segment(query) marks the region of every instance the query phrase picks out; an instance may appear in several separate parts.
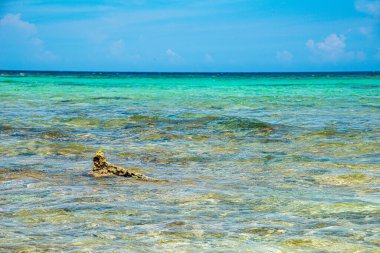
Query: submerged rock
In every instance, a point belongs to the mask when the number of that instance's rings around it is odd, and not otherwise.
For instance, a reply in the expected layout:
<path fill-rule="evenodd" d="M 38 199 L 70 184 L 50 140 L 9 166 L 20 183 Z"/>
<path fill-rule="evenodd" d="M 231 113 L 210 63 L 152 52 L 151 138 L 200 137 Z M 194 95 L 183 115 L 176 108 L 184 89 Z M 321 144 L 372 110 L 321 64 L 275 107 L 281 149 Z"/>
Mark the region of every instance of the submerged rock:
<path fill-rule="evenodd" d="M 100 126 L 101 122 L 100 120 L 96 118 L 80 117 L 73 117 L 71 118 L 65 119 L 61 119 L 62 122 L 67 125 L 71 127 L 80 128 L 95 128 Z"/>
<path fill-rule="evenodd" d="M 235 117 L 229 117 L 227 118 L 222 120 L 218 122 L 219 126 L 224 130 L 231 131 L 241 130 L 240 131 L 248 130 L 261 132 L 266 133 L 270 133 L 275 130 L 274 126 L 268 123 L 260 121 L 256 119 L 245 118 Z"/>
<path fill-rule="evenodd" d="M 340 186 L 354 187 L 372 183 L 376 183 L 375 182 L 374 178 L 372 178 L 364 174 L 356 173 L 354 174 L 332 175 L 329 174 L 325 175 L 319 175 L 315 176 L 315 178 L 319 184 L 323 185 Z"/>
<path fill-rule="evenodd" d="M 93 159 L 93 168 L 91 172 L 89 173 L 96 177 L 108 176 L 112 176 L 117 175 L 115 176 L 132 177 L 138 179 L 150 181 L 159 181 L 158 179 L 152 178 L 139 173 L 134 172 L 127 169 L 110 163 L 106 161 L 106 159 L 102 150 L 99 150 Z"/>

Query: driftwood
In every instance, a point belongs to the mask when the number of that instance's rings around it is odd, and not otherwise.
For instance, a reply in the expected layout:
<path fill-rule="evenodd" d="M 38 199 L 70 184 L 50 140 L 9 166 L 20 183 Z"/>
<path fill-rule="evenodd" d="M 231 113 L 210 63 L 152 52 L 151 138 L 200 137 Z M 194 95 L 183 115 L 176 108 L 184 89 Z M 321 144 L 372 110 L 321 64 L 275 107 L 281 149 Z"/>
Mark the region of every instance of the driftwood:
<path fill-rule="evenodd" d="M 131 171 L 123 167 L 118 166 L 110 163 L 106 161 L 106 159 L 102 150 L 99 150 L 93 158 L 93 166 L 91 174 L 96 177 L 109 176 L 114 176 L 131 177 L 142 180 L 151 181 L 159 181 L 158 179 L 152 178 L 136 172 Z"/>

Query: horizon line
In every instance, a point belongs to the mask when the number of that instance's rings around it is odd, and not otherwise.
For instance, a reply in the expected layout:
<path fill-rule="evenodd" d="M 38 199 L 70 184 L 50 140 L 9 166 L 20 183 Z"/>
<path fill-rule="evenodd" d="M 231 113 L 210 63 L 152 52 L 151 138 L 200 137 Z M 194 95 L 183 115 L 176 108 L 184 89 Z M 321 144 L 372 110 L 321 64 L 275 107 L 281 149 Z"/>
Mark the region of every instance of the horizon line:
<path fill-rule="evenodd" d="M 13 73 L 19 72 L 38 73 L 69 73 L 100 74 L 105 73 L 105 74 L 109 73 L 118 74 L 331 74 L 350 73 L 354 74 L 367 73 L 380 73 L 380 70 L 346 71 L 103 71 L 95 70 L 97 71 L 87 70 L 36 70 L 1 70 L 0 68 L 0 73 L 4 73 L 8 72 Z"/>

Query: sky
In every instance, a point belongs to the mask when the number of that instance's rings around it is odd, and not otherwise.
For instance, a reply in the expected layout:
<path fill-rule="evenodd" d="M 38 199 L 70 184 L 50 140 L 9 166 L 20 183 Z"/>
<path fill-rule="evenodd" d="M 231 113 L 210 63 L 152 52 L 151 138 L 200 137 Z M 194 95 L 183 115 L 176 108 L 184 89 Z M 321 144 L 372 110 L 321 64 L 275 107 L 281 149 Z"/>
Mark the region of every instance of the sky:
<path fill-rule="evenodd" d="M 26 0 L 8 1 L 0 0 L 0 69 L 7 70 L 106 71 L 209 72 L 273 72 L 316 71 L 380 71 L 380 0 L 204 0 L 94 0 L 90 1 L 78 0 Z"/>

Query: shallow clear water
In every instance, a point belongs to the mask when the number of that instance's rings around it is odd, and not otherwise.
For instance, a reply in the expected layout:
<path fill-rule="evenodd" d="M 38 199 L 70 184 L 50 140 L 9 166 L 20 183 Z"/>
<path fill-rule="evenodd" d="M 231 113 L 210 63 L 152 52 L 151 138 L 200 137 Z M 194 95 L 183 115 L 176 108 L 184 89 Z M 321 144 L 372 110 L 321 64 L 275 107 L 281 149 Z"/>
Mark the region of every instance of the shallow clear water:
<path fill-rule="evenodd" d="M 124 74 L 30 73 L 1 73 L 0 78 L 0 251 L 9 252 L 145 252 L 380 252 L 380 155 L 380 74 L 296 74 L 216 75 Z M 158 183 L 118 177 L 96 178 L 89 176 L 92 156 L 102 147 L 109 161 L 163 180 Z"/>

